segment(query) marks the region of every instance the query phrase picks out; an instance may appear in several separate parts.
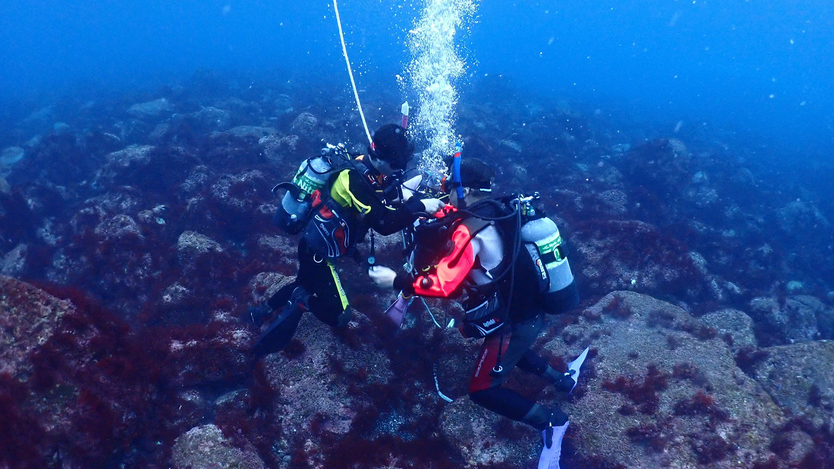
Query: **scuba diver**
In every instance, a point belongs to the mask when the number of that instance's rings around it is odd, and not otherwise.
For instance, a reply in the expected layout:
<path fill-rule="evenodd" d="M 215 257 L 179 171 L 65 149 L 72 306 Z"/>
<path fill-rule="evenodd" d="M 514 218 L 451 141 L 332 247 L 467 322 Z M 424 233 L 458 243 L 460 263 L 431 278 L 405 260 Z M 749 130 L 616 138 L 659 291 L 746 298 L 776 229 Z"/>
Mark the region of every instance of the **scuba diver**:
<path fill-rule="evenodd" d="M 579 304 L 579 298 L 558 230 L 554 223 L 540 213 L 535 217 L 527 199 L 519 197 L 498 199 L 492 197 L 493 169 L 478 159 L 460 159 L 459 151 L 453 160 L 451 181 L 447 178 L 442 185 L 451 198 L 445 216 L 428 221 L 423 225 L 436 225 L 434 232 L 446 233 L 439 239 L 431 234 L 417 234 L 414 259 L 431 259 L 415 262 L 416 271 L 402 274 L 383 266 L 371 266 L 368 273 L 377 286 L 401 290 L 403 296 L 414 295 L 442 298 L 463 297 L 462 303 L 466 313 L 460 330 L 464 337 L 485 339 L 477 358 L 469 386 L 469 397 L 474 403 L 508 418 L 528 424 L 542 433 L 544 444 L 538 468 L 559 469 L 562 439 L 569 424 L 568 416 L 559 408 L 540 405 L 503 386 L 514 367 L 544 378 L 560 392 L 570 393 L 577 384 L 581 366 L 587 356 L 588 348 L 561 373 L 529 349 L 545 325 L 545 314 L 566 312 Z M 548 230 L 530 235 L 528 225 L 534 230 L 546 225 Z M 551 288 L 541 286 L 542 275 L 550 280 Z M 537 261 L 531 257 L 540 255 L 539 250 L 545 250 Z M 528 251 L 527 244 L 537 246 Z"/>
<path fill-rule="evenodd" d="M 374 134 L 367 155 L 351 156 L 342 145 L 328 147 L 333 156 L 311 158 L 303 163 L 292 183 L 279 184 L 276 189 L 284 185 L 287 192 L 274 218 L 275 223 L 282 231 L 294 234 L 301 233 L 298 249 L 299 269 L 295 280 L 283 287 L 259 307 L 250 307 L 250 314 L 254 323 L 259 327 L 277 313 L 254 345 L 252 351 L 255 358 L 282 350 L 293 337 L 303 313 L 308 310 L 324 323 L 334 327 L 344 327 L 352 318 L 349 304 L 333 262 L 335 258 L 345 255 L 357 255 L 356 244 L 362 241 L 370 228 L 383 235 L 393 234 L 413 224 L 419 216 L 432 216 L 446 205 L 438 199 L 413 196 L 404 201 L 399 179 L 415 151 L 403 127 L 393 124 L 381 126 Z"/>

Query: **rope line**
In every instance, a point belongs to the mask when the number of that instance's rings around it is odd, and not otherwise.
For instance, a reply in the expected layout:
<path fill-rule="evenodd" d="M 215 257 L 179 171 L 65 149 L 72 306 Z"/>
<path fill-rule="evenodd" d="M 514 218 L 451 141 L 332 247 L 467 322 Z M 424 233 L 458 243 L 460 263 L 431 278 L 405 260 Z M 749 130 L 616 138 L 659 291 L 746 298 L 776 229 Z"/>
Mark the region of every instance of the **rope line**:
<path fill-rule="evenodd" d="M 366 135 L 370 144 L 372 144 L 372 138 L 370 133 L 368 127 L 361 104 L 354 78 L 350 61 L 348 56 L 341 22 L 337 4 L 337 0 L 333 0 L 333 5 L 337 21 L 343 54 L 345 59 L 358 110 L 360 114 Z"/>

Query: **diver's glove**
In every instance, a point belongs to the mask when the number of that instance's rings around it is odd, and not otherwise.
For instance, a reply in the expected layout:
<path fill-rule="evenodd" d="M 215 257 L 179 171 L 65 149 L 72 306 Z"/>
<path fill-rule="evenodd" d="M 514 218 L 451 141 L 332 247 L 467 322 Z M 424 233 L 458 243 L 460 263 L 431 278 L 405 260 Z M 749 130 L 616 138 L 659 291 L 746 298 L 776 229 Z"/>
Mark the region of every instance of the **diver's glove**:
<path fill-rule="evenodd" d="M 440 200 L 435 198 L 427 198 L 419 200 L 423 204 L 424 211 L 430 215 L 434 215 L 435 214 L 445 207 L 446 204 Z"/>
<path fill-rule="evenodd" d="M 248 310 L 251 318 L 256 327 L 260 327 L 273 312 L 273 309 L 266 302 L 258 306 L 249 306 Z"/>

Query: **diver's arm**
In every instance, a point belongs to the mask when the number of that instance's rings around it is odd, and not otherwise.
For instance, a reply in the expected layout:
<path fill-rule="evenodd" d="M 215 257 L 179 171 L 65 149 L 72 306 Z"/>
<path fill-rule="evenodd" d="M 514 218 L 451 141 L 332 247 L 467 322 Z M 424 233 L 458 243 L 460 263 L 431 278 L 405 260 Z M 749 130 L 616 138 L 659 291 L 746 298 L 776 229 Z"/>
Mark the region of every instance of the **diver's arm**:
<path fill-rule="evenodd" d="M 411 225 L 414 221 L 425 208 L 421 200 L 413 196 L 408 202 L 402 203 L 398 202 L 389 206 L 382 203 L 375 192 L 357 171 L 351 170 L 346 170 L 338 176 L 331 190 L 332 195 L 340 204 L 352 206 L 359 211 L 367 225 L 375 231 L 383 235 L 393 234 Z"/>

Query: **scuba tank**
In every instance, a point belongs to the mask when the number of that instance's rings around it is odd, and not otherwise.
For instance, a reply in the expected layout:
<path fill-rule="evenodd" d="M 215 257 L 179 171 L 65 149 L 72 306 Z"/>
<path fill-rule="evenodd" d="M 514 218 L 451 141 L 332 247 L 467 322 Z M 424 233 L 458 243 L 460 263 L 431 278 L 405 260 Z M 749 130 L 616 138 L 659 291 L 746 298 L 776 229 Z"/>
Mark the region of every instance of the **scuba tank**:
<path fill-rule="evenodd" d="M 562 240 L 560 233 L 556 224 L 547 216 L 529 221 L 522 226 L 521 233 L 522 241 L 528 245 L 528 249 L 535 248 L 538 255 L 537 265 L 542 273 L 547 276 L 548 282 L 547 294 L 563 289 L 572 283 L 574 279 L 567 257 L 564 257 L 561 250 Z"/>
<path fill-rule="evenodd" d="M 283 190 L 287 191 L 281 199 L 281 204 L 273 218 L 273 222 L 282 232 L 292 235 L 298 234 L 305 226 L 311 212 L 312 204 L 312 194 L 324 186 L 332 173 L 332 163 L 326 154 L 302 161 L 291 182 L 287 182 L 276 185 L 272 190 L 273 194 L 278 195 L 276 191 Z"/>
<path fill-rule="evenodd" d="M 543 214 L 537 214 L 535 209 L 528 203 L 520 207 L 526 220 L 522 225 L 520 232 L 521 240 L 535 266 L 538 275 L 539 285 L 539 291 L 543 296 L 544 304 L 546 311 L 555 314 L 563 312 L 578 305 L 579 301 L 578 292 L 559 230 L 555 222 Z"/>

